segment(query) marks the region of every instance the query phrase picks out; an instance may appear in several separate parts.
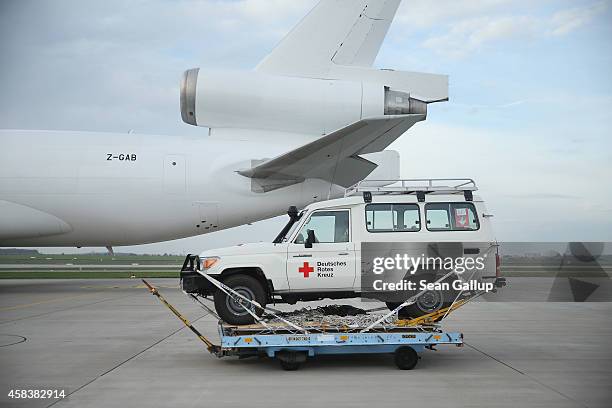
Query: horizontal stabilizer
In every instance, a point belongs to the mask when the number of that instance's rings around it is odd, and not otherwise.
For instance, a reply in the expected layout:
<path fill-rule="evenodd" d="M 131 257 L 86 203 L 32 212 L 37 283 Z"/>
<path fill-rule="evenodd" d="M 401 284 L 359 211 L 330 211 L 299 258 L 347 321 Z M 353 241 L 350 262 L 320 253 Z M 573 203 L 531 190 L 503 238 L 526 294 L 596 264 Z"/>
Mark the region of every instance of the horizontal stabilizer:
<path fill-rule="evenodd" d="M 359 156 L 361 154 L 380 152 L 384 149 L 417 122 L 425 119 L 425 115 L 419 114 L 402 115 L 378 117 L 361 120 L 273 159 L 268 160 L 249 169 L 238 171 L 239 174 L 253 179 L 254 190 L 263 192 L 297 183 L 309 178 L 322 179 L 341 186 L 347 187 L 365 178 L 376 168 L 376 164 Z"/>
<path fill-rule="evenodd" d="M 427 103 L 446 101 L 449 97 L 448 91 L 449 85 L 449 79 L 447 75 L 434 74 L 428 73 L 381 69 L 375 69 L 359 67 L 355 66 L 333 65 L 329 73 L 328 78 L 343 80 L 368 82 L 384 84 L 390 88 L 397 90 L 409 91 L 412 97 Z"/>

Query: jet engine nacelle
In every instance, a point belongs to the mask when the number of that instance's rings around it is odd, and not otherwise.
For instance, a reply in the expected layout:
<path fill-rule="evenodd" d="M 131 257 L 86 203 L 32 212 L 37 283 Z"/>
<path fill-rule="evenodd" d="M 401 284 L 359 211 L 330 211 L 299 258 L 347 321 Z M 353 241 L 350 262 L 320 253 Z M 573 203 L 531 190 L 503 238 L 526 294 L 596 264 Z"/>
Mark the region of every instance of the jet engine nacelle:
<path fill-rule="evenodd" d="M 238 128 L 263 129 L 312 134 L 327 134 L 363 118 L 376 116 L 415 113 L 426 113 L 426 104 L 413 98 L 406 92 L 392 90 L 382 84 L 354 81 L 278 76 L 254 72 L 203 71 L 197 68 L 185 71 L 181 85 L 181 113 L 183 121 L 191 125 L 215 128 Z"/>

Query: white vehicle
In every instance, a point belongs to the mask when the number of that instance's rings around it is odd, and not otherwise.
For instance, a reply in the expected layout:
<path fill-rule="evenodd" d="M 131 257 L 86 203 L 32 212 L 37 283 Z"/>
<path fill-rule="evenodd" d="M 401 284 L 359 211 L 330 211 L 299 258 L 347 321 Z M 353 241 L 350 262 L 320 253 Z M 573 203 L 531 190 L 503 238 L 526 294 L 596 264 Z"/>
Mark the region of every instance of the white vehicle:
<path fill-rule="evenodd" d="M 103 246 L 144 244 L 208 233 L 280 215 L 292 203 L 301 207 L 311 203 L 341 196 L 343 189 L 365 178 L 399 177 L 399 154 L 384 149 L 416 123 L 426 119 L 427 103 L 448 100 L 448 76 L 371 68 L 401 0 L 322 0 L 252 71 L 242 72 L 191 69 L 185 72 L 180 91 L 182 121 L 202 128 L 202 135 L 182 136 L 27 130 L 0 130 L 0 246 Z"/>
<path fill-rule="evenodd" d="M 473 180 L 446 180 L 402 180 L 384 187 L 372 187 L 375 183 L 362 182 L 347 190 L 346 197 L 308 205 L 300 214 L 293 206 L 288 213 L 290 220 L 274 241 L 241 245 L 205 251 L 199 255 L 199 263 L 194 271 L 183 268 L 181 275 L 183 288 L 186 292 L 203 296 L 213 295 L 216 311 L 223 320 L 233 324 L 246 324 L 252 322 L 252 317 L 243 306 L 216 288 L 199 274 L 206 274 L 222 282 L 240 294 L 263 305 L 273 302 L 291 303 L 328 298 L 334 299 L 356 297 L 362 294 L 361 279 L 362 243 L 441 243 L 445 246 L 461 242 L 461 254 L 479 254 L 488 259 L 485 272 L 490 272 L 494 279 L 498 274 L 499 258 L 489 215 L 481 198 L 472 194 L 476 187 Z M 441 296 L 440 291 L 432 290 L 421 294 L 415 303 L 402 310 L 405 314 L 415 317 L 438 310 L 449 301 Z M 433 270 L 427 280 L 434 282 L 440 278 L 440 272 Z M 387 304 L 392 311 L 400 302 Z"/>

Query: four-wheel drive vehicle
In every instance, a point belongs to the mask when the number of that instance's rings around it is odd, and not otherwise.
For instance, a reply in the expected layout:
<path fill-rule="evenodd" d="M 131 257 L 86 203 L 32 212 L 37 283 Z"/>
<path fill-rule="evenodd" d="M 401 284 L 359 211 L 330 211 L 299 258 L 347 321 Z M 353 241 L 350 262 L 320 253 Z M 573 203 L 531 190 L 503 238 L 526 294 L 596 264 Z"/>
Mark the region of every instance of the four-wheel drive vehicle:
<path fill-rule="evenodd" d="M 253 317 L 243 306 L 217 288 L 201 275 L 206 274 L 220 281 L 248 299 L 257 301 L 261 305 L 280 302 L 292 304 L 303 301 L 357 297 L 361 295 L 361 243 L 408 242 L 421 243 L 432 242 L 447 243 L 460 242 L 468 246 L 471 242 L 479 248 L 470 248 L 471 253 L 493 253 L 487 272 L 497 275 L 499 268 L 490 217 L 481 198 L 472 194 L 476 187 L 473 181 L 469 180 L 401 180 L 388 187 L 368 187 L 364 181 L 347 190 L 346 197 L 312 204 L 299 213 L 294 206 L 288 212 L 290 220 L 273 242 L 246 244 L 206 251 L 200 254 L 200 262 L 195 271 L 181 271 L 183 291 L 201 296 L 213 295 L 216 311 L 223 320 L 231 324 L 248 324 L 253 322 Z M 437 291 L 431 290 L 424 293 L 402 311 L 409 316 L 415 317 L 438 310 L 447 303 Z M 401 303 L 389 302 L 388 307 L 392 310 Z M 250 308 L 254 313 L 261 314 L 261 310 Z M 434 281 L 440 276 L 430 276 L 429 280 Z M 450 186 L 439 183 L 455 183 Z"/>

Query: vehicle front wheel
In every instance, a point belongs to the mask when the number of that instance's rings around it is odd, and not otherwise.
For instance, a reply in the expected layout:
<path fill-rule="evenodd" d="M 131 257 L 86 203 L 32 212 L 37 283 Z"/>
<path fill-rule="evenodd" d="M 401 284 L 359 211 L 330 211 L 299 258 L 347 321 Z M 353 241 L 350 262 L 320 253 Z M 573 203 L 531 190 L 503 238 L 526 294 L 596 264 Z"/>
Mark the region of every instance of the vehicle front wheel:
<path fill-rule="evenodd" d="M 245 308 L 246 307 L 253 313 L 260 317 L 263 313 L 263 310 L 241 299 L 236 300 L 229 296 L 221 290 L 217 290 L 214 295 L 215 308 L 221 319 L 230 324 L 241 325 L 254 323 L 255 319 Z M 254 300 L 264 308 L 266 304 L 266 292 L 262 284 L 254 277 L 242 274 L 238 274 L 229 276 L 221 282 L 249 300 Z"/>

